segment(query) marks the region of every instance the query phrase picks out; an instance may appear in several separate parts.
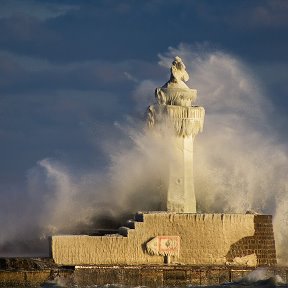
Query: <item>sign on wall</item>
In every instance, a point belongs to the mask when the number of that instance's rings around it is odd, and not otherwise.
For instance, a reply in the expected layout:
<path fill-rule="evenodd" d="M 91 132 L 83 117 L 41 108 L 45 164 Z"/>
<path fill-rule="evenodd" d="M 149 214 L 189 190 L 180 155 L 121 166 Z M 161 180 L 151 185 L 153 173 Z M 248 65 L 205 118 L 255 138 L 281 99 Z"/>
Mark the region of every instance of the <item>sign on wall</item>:
<path fill-rule="evenodd" d="M 157 236 L 151 240 L 146 244 L 147 252 L 152 255 L 171 256 L 179 256 L 180 246 L 180 236 Z"/>

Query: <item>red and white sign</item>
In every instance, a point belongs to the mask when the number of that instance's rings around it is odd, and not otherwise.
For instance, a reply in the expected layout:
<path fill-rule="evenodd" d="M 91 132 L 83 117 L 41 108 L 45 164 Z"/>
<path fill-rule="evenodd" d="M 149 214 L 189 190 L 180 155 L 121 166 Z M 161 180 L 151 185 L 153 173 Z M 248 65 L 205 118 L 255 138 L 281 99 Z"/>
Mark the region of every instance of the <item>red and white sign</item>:
<path fill-rule="evenodd" d="M 147 251 L 151 254 L 158 255 L 162 255 L 162 256 L 166 255 L 173 256 L 171 255 L 177 256 L 179 255 L 180 247 L 180 236 L 157 236 L 147 243 Z"/>

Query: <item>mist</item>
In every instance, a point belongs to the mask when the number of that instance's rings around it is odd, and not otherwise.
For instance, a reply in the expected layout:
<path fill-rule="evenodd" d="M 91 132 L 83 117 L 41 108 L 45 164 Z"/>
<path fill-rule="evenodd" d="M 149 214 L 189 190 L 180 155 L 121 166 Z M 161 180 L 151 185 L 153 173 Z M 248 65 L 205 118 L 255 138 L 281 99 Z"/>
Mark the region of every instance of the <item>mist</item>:
<path fill-rule="evenodd" d="M 207 213 L 221 212 L 234 213 L 244 213 L 249 212 L 273 214 L 274 228 L 279 263 L 284 264 L 288 256 L 285 247 L 288 235 L 288 198 L 287 189 L 288 161 L 286 143 L 282 143 L 275 124 L 280 118 L 266 94 L 265 87 L 245 62 L 222 51 L 215 51 L 203 46 L 195 46 L 179 45 L 179 48 L 169 48 L 165 54 L 159 55 L 159 65 L 169 68 L 173 57 L 177 55 L 183 59 L 190 76 L 188 86 L 199 90 L 196 105 L 204 106 L 206 113 L 203 133 L 198 135 L 195 140 L 194 178 L 198 212 Z M 42 239 L 41 244 L 25 254 L 47 253 L 47 236 L 62 233 L 93 233 L 96 228 L 117 228 L 139 210 L 159 210 L 163 187 L 166 178 L 169 155 L 169 133 L 161 138 L 145 128 L 145 121 L 128 117 L 125 123 L 115 123 L 106 137 L 97 148 L 97 153 L 102 153 L 107 160 L 107 166 L 89 171 L 70 166 L 56 159 L 41 159 L 27 173 L 27 198 L 25 207 L 21 207 L 22 216 L 20 220 L 11 219 L 12 214 L 7 211 L 1 213 L 1 227 L 5 227 L 0 239 L 0 246 L 14 241 L 17 254 L 27 247 L 22 242 L 31 239 Z M 147 105 L 154 103 L 154 89 L 164 84 L 167 79 L 162 82 L 158 79 L 144 79 L 138 82 L 132 96 L 135 101 L 135 110 L 145 112 Z M 4 226 L 5 221 L 13 221 L 13 229 Z"/>
<path fill-rule="evenodd" d="M 287 179 L 288 171 L 288 156 L 286 143 L 281 143 L 280 131 L 276 130 L 277 122 L 282 120 L 278 114 L 265 91 L 265 85 L 260 81 L 247 64 L 236 57 L 221 51 L 203 51 L 205 47 L 180 45 L 176 50 L 172 48 L 164 55 L 160 55 L 160 65 L 168 67 L 172 57 L 178 55 L 183 58 L 189 70 L 190 78 L 188 86 L 198 90 L 198 97 L 197 104 L 205 107 L 206 113 L 203 133 L 197 136 L 195 140 L 194 177 L 198 211 L 205 213 L 221 212 L 232 213 L 244 213 L 248 211 L 256 213 L 272 214 L 273 216 L 277 255 L 280 264 L 287 264 L 287 252 L 286 245 L 288 237 L 287 223 L 288 219 L 288 183 Z"/>

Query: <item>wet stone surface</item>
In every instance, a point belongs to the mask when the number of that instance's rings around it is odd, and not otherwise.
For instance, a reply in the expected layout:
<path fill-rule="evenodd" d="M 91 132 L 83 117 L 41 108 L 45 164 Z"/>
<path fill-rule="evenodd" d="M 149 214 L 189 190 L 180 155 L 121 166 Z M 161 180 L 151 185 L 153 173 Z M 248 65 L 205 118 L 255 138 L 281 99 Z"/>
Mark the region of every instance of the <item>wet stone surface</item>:
<path fill-rule="evenodd" d="M 12 259 L 0 259 L 0 287 L 89 287 L 102 286 L 109 284 L 122 285 L 132 287 L 141 286 L 154 287 L 197 286 L 202 285 L 209 286 L 213 285 L 216 286 L 221 284 L 230 282 L 232 287 L 247 286 L 247 283 L 238 282 L 256 268 L 248 267 L 213 266 L 177 265 L 153 265 L 115 266 L 107 265 L 72 267 L 61 267 L 56 265 L 49 259 L 28 259 L 14 258 Z M 264 286 L 266 282 L 270 285 L 277 277 L 287 283 L 288 267 L 268 267 L 262 268 L 266 275 Z M 226 283 L 224 287 L 228 287 Z"/>

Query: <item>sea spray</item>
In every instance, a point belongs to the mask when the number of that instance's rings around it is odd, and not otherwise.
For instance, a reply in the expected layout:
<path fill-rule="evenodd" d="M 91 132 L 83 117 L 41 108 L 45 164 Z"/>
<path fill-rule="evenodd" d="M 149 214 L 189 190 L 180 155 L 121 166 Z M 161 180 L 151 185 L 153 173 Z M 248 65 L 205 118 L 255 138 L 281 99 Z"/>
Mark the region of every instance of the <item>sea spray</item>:
<path fill-rule="evenodd" d="M 43 227 L 43 234 L 50 235 L 64 233 L 88 233 L 98 228 L 117 228 L 126 220 L 139 210 L 159 210 L 163 191 L 167 174 L 167 159 L 170 152 L 169 145 L 164 149 L 163 142 L 169 144 L 169 135 L 159 137 L 146 128 L 143 122 L 141 129 L 129 125 L 123 126 L 117 123 L 116 128 L 121 130 L 126 136 L 125 144 L 117 145 L 117 140 L 113 139 L 114 149 L 109 148 L 109 167 L 104 173 L 100 171 L 91 171 L 83 173 L 65 165 L 54 159 L 43 159 L 29 173 L 30 190 L 35 194 L 39 191 L 45 191 L 42 195 L 42 212 L 39 216 L 39 221 Z"/>
<path fill-rule="evenodd" d="M 160 56 L 160 65 L 169 67 L 172 58 L 178 54 L 185 62 L 190 76 L 189 86 L 198 90 L 197 104 L 205 107 L 207 113 L 204 125 L 204 132 L 195 141 L 194 177 L 198 211 L 205 213 L 221 212 L 244 213 L 248 210 L 260 213 L 273 214 L 278 257 L 280 264 L 286 264 L 287 253 L 285 248 L 288 236 L 288 195 L 287 191 L 288 159 L 284 143 L 280 143 L 274 124 L 279 116 L 265 94 L 265 87 L 240 59 L 221 51 L 203 51 L 202 47 L 180 45 L 177 49 L 170 48 L 166 54 Z M 24 211 L 20 226 L 33 227 L 26 231 L 20 229 L 1 237 L 3 242 L 18 237 L 28 240 L 31 235 L 44 238 L 54 233 L 85 233 L 98 227 L 117 227 L 121 221 L 138 210 L 158 210 L 161 199 L 160 191 L 165 190 L 165 183 L 169 153 L 169 132 L 166 138 L 156 137 L 146 130 L 144 122 L 132 121 L 115 125 L 111 128 L 109 141 L 103 141 L 102 153 L 106 155 L 108 166 L 89 171 L 82 171 L 74 167 L 68 166 L 56 159 L 43 159 L 27 173 L 30 208 Z M 143 112 L 154 97 L 153 87 L 158 87 L 161 81 L 148 79 L 138 83 L 133 96 L 137 101 L 137 108 L 142 107 Z M 120 130 L 123 138 L 118 138 Z"/>
<path fill-rule="evenodd" d="M 287 223 L 288 217 L 286 210 L 288 198 L 287 189 L 288 161 L 287 152 L 283 144 L 277 141 L 278 135 L 273 126 L 278 117 L 265 92 L 265 88 L 257 78 L 242 61 L 221 51 L 212 51 L 204 52 L 198 49 L 195 53 L 194 47 L 181 45 L 175 49 L 171 48 L 165 55 L 160 55 L 160 65 L 169 66 L 173 57 L 177 55 L 181 56 L 187 65 L 191 79 L 189 86 L 198 90 L 198 99 L 196 104 L 204 106 L 207 112 L 204 133 L 195 140 L 195 157 L 194 161 L 195 171 L 195 187 L 198 210 L 204 213 L 222 212 L 237 213 L 246 213 L 247 210 L 262 213 L 273 214 L 278 257 L 280 263 L 285 264 L 286 255 L 284 249 L 288 233 Z M 98 181 L 88 189 L 89 201 L 83 201 L 86 197 L 82 182 L 74 175 L 70 180 L 77 184 L 77 194 L 82 201 L 78 202 L 77 208 L 92 212 L 88 214 L 87 219 L 92 216 L 93 210 L 96 216 L 100 203 L 110 208 L 116 218 L 128 212 L 132 213 L 137 210 L 156 210 L 159 203 L 159 191 L 163 188 L 169 152 L 169 139 L 153 138 L 142 126 L 118 125 L 127 137 L 118 147 L 116 139 L 112 139 L 112 143 L 106 151 L 110 160 L 110 167 L 105 175 L 97 177 L 98 172 L 93 173 Z M 153 99 L 152 80 L 146 80 L 139 83 L 139 90 L 133 91 L 137 98 L 137 105 L 143 101 L 143 111 L 147 101 L 147 94 Z M 72 205 L 73 209 L 62 209 L 61 219 L 71 218 L 76 205 Z M 53 201 L 57 201 L 57 194 L 66 189 L 60 182 L 55 189 L 55 196 Z M 46 161 L 46 169 L 49 177 L 48 163 L 54 164 Z M 100 201 L 91 200 L 91 194 Z M 65 220 L 61 228 L 65 227 Z M 95 221 L 98 217 L 92 217 Z M 98 223 L 91 221 L 93 225 Z M 54 226 L 58 225 L 56 220 Z"/>
<path fill-rule="evenodd" d="M 190 70 L 190 87 L 198 89 L 198 103 L 206 108 L 205 128 L 203 134 L 198 137 L 195 146 L 195 190 L 197 194 L 198 209 L 203 212 L 222 212 L 245 213 L 248 209 L 258 213 L 274 214 L 274 226 L 279 264 L 286 264 L 287 254 L 285 247 L 288 237 L 287 223 L 288 219 L 287 209 L 288 199 L 287 181 L 288 169 L 288 154 L 284 144 L 278 141 L 279 136 L 274 126 L 279 116 L 265 93 L 265 87 L 241 60 L 220 51 L 210 51 L 206 52 L 201 49 L 183 45 L 175 49 L 171 48 L 167 54 L 161 56 L 160 64 L 166 66 L 176 54 L 182 57 Z"/>

